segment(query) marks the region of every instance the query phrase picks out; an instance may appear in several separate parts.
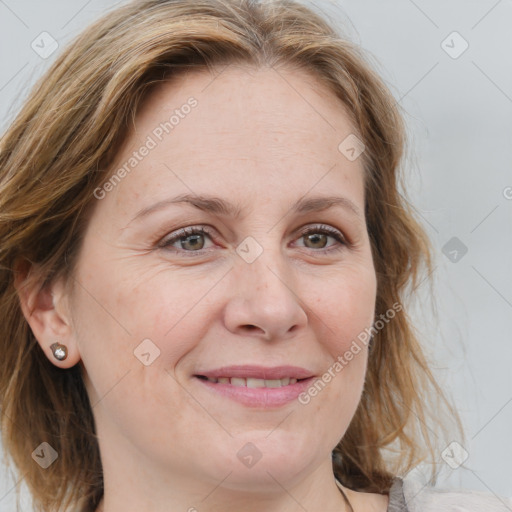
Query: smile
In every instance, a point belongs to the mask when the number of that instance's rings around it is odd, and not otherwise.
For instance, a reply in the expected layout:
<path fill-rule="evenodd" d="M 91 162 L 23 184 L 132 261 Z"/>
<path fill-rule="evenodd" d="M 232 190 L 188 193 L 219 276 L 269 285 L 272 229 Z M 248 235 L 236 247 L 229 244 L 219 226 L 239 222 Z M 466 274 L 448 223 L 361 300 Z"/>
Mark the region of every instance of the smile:
<path fill-rule="evenodd" d="M 292 385 L 296 383 L 298 379 L 289 377 L 278 379 L 260 379 L 256 378 L 226 377 L 222 377 L 216 378 L 212 377 L 198 376 L 198 378 L 205 379 L 213 383 L 228 384 L 239 387 L 258 388 L 279 388 L 285 386 Z"/>
<path fill-rule="evenodd" d="M 278 379 L 266 379 L 235 377 L 208 377 L 194 374 L 194 379 L 200 386 L 201 393 L 205 393 L 209 396 L 215 396 L 223 400 L 227 399 L 238 403 L 244 406 L 264 410 L 274 409 L 297 401 L 300 394 L 304 392 L 312 383 L 315 377 L 301 379 L 286 377 Z"/>

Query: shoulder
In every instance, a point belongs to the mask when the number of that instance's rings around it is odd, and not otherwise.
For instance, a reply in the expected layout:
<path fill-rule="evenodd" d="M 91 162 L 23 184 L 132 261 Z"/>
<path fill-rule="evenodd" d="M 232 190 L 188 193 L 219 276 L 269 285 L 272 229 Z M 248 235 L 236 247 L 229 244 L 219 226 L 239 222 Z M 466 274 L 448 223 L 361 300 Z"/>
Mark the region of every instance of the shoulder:
<path fill-rule="evenodd" d="M 482 511 L 489 512 L 512 512 L 512 498 L 502 496 L 498 496 L 490 492 L 479 491 L 466 489 L 454 489 L 439 487 L 434 487 L 427 485 L 416 479 L 407 477 L 403 479 L 403 493 L 409 512 L 478 512 Z"/>

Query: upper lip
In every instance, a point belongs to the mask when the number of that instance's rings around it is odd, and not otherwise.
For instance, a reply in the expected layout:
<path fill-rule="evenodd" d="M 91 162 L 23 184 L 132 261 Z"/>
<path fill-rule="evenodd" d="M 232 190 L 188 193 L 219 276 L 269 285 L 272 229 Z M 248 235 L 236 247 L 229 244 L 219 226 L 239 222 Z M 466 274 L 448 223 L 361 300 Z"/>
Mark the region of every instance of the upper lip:
<path fill-rule="evenodd" d="M 213 378 L 228 377 L 253 378 L 269 380 L 287 378 L 285 377 L 300 379 L 308 378 L 314 376 L 313 372 L 301 367 L 288 365 L 272 367 L 268 367 L 253 365 L 232 365 L 210 370 L 208 370 L 195 374 L 198 376 L 203 376 Z"/>

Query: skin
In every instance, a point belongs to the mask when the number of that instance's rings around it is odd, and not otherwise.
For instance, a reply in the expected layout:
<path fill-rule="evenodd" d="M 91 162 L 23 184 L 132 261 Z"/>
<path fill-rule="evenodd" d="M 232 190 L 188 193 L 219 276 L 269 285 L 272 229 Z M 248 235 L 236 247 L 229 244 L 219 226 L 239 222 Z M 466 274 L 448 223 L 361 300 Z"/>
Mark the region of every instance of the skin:
<path fill-rule="evenodd" d="M 350 162 L 337 147 L 354 130 L 342 102 L 302 70 L 230 66 L 215 78 L 206 70 L 194 71 L 157 87 L 144 102 L 134 125 L 107 176 L 123 165 L 154 129 L 192 96 L 199 104 L 111 191 L 94 205 L 77 263 L 72 292 L 60 280 L 44 291 L 22 297 L 23 307 L 34 334 L 52 362 L 61 368 L 82 365 L 97 427 L 105 481 L 105 497 L 98 510 L 117 512 L 127 510 L 208 512 L 239 511 L 297 512 L 305 510 L 348 511 L 334 480 L 330 453 L 345 433 L 360 400 L 367 364 L 366 345 L 307 405 L 295 401 L 273 409 L 250 408 L 209 391 L 193 374 L 229 364 L 300 365 L 321 376 L 373 320 L 376 295 L 376 277 L 364 215 L 363 165 L 360 158 Z M 240 205 L 240 218 L 204 212 L 185 204 L 170 205 L 138 220 L 131 220 L 140 209 L 184 193 L 214 195 Z M 341 207 L 295 215 L 290 209 L 299 198 L 327 195 L 346 196 L 362 212 L 359 216 Z M 387 510 L 387 496 L 345 490 L 355 511 L 381 512 Z M 177 239 L 172 246 L 160 247 L 158 243 L 185 226 L 209 227 L 212 236 Z M 161 354 L 147 367 L 133 354 L 144 338 L 156 344 Z M 248 235 L 254 238 L 264 252 L 250 264 L 235 251 Z M 340 232 L 349 245 L 338 242 L 332 235 L 303 236 L 300 229 L 324 224 Z M 246 468 L 236 453 L 250 441 L 263 456 L 255 465 Z M 56 339 L 68 347 L 68 359 L 56 361 L 49 347 Z"/>

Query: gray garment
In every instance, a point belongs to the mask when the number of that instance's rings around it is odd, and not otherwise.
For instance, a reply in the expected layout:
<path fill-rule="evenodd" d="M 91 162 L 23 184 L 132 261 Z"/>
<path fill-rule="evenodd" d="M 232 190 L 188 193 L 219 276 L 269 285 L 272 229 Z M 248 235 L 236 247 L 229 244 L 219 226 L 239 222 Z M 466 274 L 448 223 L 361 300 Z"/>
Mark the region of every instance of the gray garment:
<path fill-rule="evenodd" d="M 498 495 L 489 492 L 467 489 L 445 488 L 432 486 L 425 482 L 423 478 L 419 478 L 412 475 L 408 475 L 402 479 L 402 487 L 400 491 L 400 484 L 395 481 L 394 506 L 399 508 L 388 508 L 388 512 L 394 511 L 421 512 L 512 512 L 512 498 Z M 402 496 L 404 500 L 400 501 Z"/>
<path fill-rule="evenodd" d="M 411 474 L 403 478 L 395 476 L 388 495 L 389 499 L 387 512 L 512 512 L 512 498 L 498 495 L 493 493 L 468 489 L 455 489 L 435 487 L 425 483 L 422 478 L 418 478 Z M 338 486 L 343 493 L 338 481 L 336 480 Z M 356 509 L 354 512 L 363 512 Z"/>
<path fill-rule="evenodd" d="M 392 485 L 389 492 L 389 502 L 387 512 L 409 512 L 405 499 L 403 489 L 403 480 L 399 477 L 395 477 Z"/>

